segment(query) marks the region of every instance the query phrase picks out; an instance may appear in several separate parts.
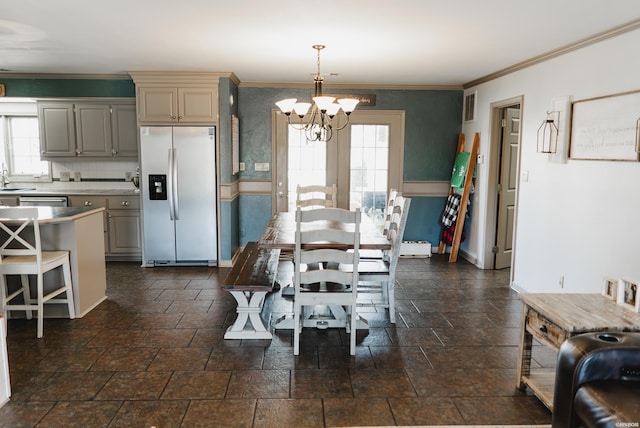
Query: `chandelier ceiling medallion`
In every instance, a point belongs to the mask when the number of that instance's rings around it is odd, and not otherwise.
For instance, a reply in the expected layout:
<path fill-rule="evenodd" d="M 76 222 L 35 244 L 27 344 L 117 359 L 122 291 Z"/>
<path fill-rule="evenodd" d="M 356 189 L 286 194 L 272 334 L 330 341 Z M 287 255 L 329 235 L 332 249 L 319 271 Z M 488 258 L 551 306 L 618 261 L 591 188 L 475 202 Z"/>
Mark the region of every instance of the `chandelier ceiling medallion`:
<path fill-rule="evenodd" d="M 331 96 L 323 96 L 322 89 L 323 78 L 320 73 L 320 51 L 326 47 L 323 45 L 313 45 L 312 47 L 317 50 L 317 72 L 314 78 L 314 82 L 315 90 L 312 99 L 313 103 L 303 102 L 298 102 L 296 98 L 285 99 L 275 103 L 287 117 L 288 123 L 296 129 L 305 131 L 305 136 L 308 141 L 327 141 L 331 140 L 334 130 L 339 130 L 345 128 L 349 122 L 349 117 L 356 107 L 359 101 L 357 98 L 339 98 L 336 103 L 336 98 Z M 333 121 L 334 117 L 340 123 L 336 117 L 341 112 L 346 117 L 346 121 L 340 127 L 333 127 Z M 299 117 L 297 120 L 292 121 L 292 113 Z"/>

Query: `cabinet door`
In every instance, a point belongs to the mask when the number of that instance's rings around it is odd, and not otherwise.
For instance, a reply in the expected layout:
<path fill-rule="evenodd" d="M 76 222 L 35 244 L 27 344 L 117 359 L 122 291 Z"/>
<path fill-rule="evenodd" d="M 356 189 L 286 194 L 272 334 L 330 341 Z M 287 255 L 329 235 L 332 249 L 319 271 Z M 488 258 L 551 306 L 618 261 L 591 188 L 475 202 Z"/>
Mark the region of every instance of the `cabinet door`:
<path fill-rule="evenodd" d="M 48 103 L 38 103 L 38 117 L 39 121 L 41 153 L 44 158 L 53 157 L 63 157 L 76 156 L 76 141 L 73 106 L 73 103 L 53 102 Z"/>
<path fill-rule="evenodd" d="M 111 117 L 113 156 L 118 157 L 137 157 L 138 154 L 136 113 L 134 104 L 113 104 L 111 107 Z"/>
<path fill-rule="evenodd" d="M 145 124 L 170 123 L 178 123 L 177 88 L 173 87 L 140 87 L 138 90 L 138 113 L 140 123 Z"/>
<path fill-rule="evenodd" d="M 0 197 L 0 206 L 18 206 L 18 198 L 16 197 Z"/>
<path fill-rule="evenodd" d="M 142 247 L 141 242 L 141 236 L 140 215 L 138 210 L 110 210 L 108 215 L 109 219 L 109 232 L 110 254 L 120 254 L 124 253 L 133 254 L 141 254 Z"/>
<path fill-rule="evenodd" d="M 217 120 L 217 88 L 205 87 L 203 88 L 178 88 L 179 122 L 187 124 L 209 124 L 214 125 Z"/>
<path fill-rule="evenodd" d="M 109 105 L 101 104 L 82 104 L 76 104 L 75 112 L 76 124 L 77 151 L 78 156 L 91 157 L 111 157 L 111 118 Z"/>

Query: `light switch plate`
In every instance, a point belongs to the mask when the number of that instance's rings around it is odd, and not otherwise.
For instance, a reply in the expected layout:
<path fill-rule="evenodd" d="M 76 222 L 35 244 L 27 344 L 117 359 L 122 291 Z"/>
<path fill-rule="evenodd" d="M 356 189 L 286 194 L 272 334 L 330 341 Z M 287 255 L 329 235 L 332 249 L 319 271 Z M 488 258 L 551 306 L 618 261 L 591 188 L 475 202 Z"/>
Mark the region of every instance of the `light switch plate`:
<path fill-rule="evenodd" d="M 125 181 L 131 181 L 132 179 L 132 173 L 128 171 L 126 172 L 125 173 Z"/>
<path fill-rule="evenodd" d="M 269 163 L 260 163 L 256 162 L 254 165 L 254 170 L 257 171 L 265 171 L 263 172 L 269 171 Z"/>
<path fill-rule="evenodd" d="M 81 181 L 81 173 L 79 171 L 76 171 L 73 173 L 74 181 Z"/>

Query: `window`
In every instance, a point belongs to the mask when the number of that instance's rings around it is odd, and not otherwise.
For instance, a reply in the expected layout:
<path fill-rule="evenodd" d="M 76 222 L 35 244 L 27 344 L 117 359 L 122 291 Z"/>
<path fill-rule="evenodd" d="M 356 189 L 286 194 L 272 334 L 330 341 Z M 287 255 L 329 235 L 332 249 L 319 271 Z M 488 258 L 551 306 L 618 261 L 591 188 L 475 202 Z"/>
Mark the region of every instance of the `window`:
<path fill-rule="evenodd" d="M 49 162 L 40 160 L 40 151 L 38 121 L 37 117 L 29 116 L 10 116 L 0 116 L 0 160 L 9 177 L 25 181 L 30 181 L 50 178 L 50 166 Z"/>
<path fill-rule="evenodd" d="M 350 200 L 349 209 L 361 208 L 363 212 L 372 216 L 375 212 L 381 215 L 386 205 L 386 198 L 389 164 L 388 160 L 389 144 L 389 125 L 351 125 L 350 184 Z"/>
<path fill-rule="evenodd" d="M 321 141 L 311 142 L 307 141 L 304 130 L 299 130 L 289 124 L 288 131 L 288 199 L 289 211 L 296 211 L 296 193 L 297 185 L 305 186 L 312 185 L 326 185 L 326 142 Z"/>

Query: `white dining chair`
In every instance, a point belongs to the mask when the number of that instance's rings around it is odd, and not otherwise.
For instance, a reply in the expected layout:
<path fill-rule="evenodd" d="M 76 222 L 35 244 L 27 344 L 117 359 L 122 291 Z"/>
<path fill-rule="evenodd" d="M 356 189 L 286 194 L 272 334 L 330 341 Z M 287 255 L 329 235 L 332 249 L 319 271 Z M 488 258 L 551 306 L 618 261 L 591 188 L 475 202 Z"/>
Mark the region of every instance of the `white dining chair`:
<path fill-rule="evenodd" d="M 383 228 L 382 233 L 385 237 L 388 237 L 389 227 L 390 227 L 391 217 L 394 211 L 398 209 L 395 203 L 396 198 L 402 194 L 395 189 L 390 189 L 385 208 L 384 214 L 384 224 Z M 381 250 L 365 249 L 361 249 L 360 254 L 361 259 L 381 259 L 385 257 L 386 253 Z"/>
<path fill-rule="evenodd" d="M 359 209 L 352 211 L 334 208 L 307 210 L 298 208 L 296 212 L 296 226 L 294 258 L 294 355 L 299 355 L 300 337 L 303 326 L 303 310 L 317 305 L 338 306 L 344 307 L 348 316 L 345 322 L 345 327 L 350 336 L 350 354 L 355 356 L 357 311 L 356 309 L 361 213 Z M 338 269 L 343 264 L 349 264 L 356 267 L 349 272 Z M 320 246 L 312 249 L 304 247 L 314 243 Z M 337 228 L 331 226 L 336 223 L 344 226 Z M 308 265 L 316 266 L 316 269 L 307 269 Z M 309 222 L 317 222 L 311 226 Z"/>
<path fill-rule="evenodd" d="M 390 217 L 387 236 L 391 243 L 391 249 L 385 252 L 383 257 L 376 259 L 361 259 L 358 266 L 361 295 L 357 306 L 387 307 L 389 312 L 389 322 L 396 323 L 395 304 L 395 277 L 405 228 L 411 200 L 398 195 L 395 199 L 393 212 Z M 370 297 L 371 293 L 378 295 L 379 299 L 365 299 L 362 297 Z"/>
<path fill-rule="evenodd" d="M 335 184 L 329 186 L 319 185 L 311 185 L 305 186 L 297 185 L 296 192 L 296 207 L 309 208 L 333 208 L 337 207 L 337 188 Z"/>
<path fill-rule="evenodd" d="M 27 319 L 32 319 L 32 312 L 37 311 L 37 338 L 43 337 L 43 310 L 45 304 L 67 304 L 69 316 L 72 320 L 75 316 L 72 287 L 69 252 L 60 250 L 52 251 L 42 251 L 37 208 L 1 208 L 0 213 L 0 231 L 2 235 L 0 251 L 0 309 L 6 316 L 9 311 L 25 311 Z M 45 291 L 44 274 L 56 268 L 62 268 L 63 284 L 51 287 L 47 285 Z M 7 276 L 20 276 L 20 286 L 12 291 Z M 36 298 L 32 299 L 30 286 L 29 275 L 34 275 L 36 279 Z M 65 298 L 54 298 L 65 293 Z"/>

